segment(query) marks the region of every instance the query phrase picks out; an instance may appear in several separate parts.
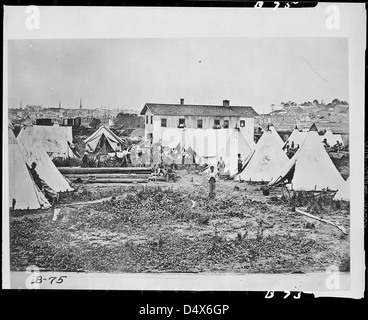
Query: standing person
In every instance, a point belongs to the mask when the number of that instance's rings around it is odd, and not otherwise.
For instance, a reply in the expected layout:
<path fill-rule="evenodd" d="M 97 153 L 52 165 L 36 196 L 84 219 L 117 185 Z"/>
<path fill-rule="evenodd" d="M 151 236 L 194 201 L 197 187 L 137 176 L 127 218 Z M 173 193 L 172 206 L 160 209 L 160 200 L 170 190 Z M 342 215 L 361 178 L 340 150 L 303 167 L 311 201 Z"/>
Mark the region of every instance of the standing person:
<path fill-rule="evenodd" d="M 184 167 L 185 162 L 186 152 L 184 148 L 183 147 L 182 154 L 182 166 Z"/>
<path fill-rule="evenodd" d="M 167 182 L 169 182 L 170 180 L 174 180 L 172 181 L 176 182 L 176 176 L 174 170 L 174 165 L 173 163 L 169 165 L 167 171 Z"/>
<path fill-rule="evenodd" d="M 88 157 L 87 152 L 85 152 L 82 159 L 82 163 L 83 167 L 87 167 L 88 165 Z"/>
<path fill-rule="evenodd" d="M 243 162 L 242 157 L 241 159 L 241 155 L 239 152 L 238 157 L 238 173 L 241 173 L 242 172 Z"/>
<path fill-rule="evenodd" d="M 209 198 L 214 198 L 216 193 L 215 191 L 216 187 L 216 177 L 217 175 L 215 171 L 214 170 L 214 166 L 211 166 L 208 175 L 209 193 Z"/>
<path fill-rule="evenodd" d="M 37 163 L 33 162 L 30 168 L 27 163 L 27 166 L 29 171 L 36 185 L 40 190 L 53 205 L 54 202 L 58 196 L 57 192 L 56 192 L 51 188 L 49 186 L 44 180 L 40 178 L 38 173 L 37 173 L 36 169 Z"/>
<path fill-rule="evenodd" d="M 96 157 L 96 167 L 100 167 L 100 154 L 101 153 L 97 152 Z"/>
<path fill-rule="evenodd" d="M 223 159 L 222 156 L 220 156 L 220 160 L 218 162 L 217 167 L 219 175 L 220 178 L 224 173 L 225 165 L 225 163 Z"/>
<path fill-rule="evenodd" d="M 329 148 L 330 146 L 328 143 L 326 137 L 325 139 L 324 137 L 323 142 L 325 148 Z"/>

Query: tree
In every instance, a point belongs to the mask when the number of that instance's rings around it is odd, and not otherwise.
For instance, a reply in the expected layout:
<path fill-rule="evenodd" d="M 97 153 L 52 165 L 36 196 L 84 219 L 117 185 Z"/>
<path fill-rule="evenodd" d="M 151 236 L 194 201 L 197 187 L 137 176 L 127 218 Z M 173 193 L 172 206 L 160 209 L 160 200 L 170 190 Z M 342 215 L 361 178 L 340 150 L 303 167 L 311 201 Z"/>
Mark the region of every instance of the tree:
<path fill-rule="evenodd" d="M 319 103 L 317 99 L 315 99 L 314 101 L 313 99 L 313 104 L 316 106 L 320 105 L 319 104 Z"/>
<path fill-rule="evenodd" d="M 94 128 L 98 126 L 101 122 L 101 120 L 97 118 L 92 118 L 91 122 L 89 124 L 90 127 L 94 127 Z"/>
<path fill-rule="evenodd" d="M 332 104 L 336 105 L 340 103 L 339 99 L 335 98 L 337 99 L 332 100 Z"/>
<path fill-rule="evenodd" d="M 144 117 L 140 116 L 136 114 L 120 112 L 116 117 L 117 117 L 117 126 L 120 126 L 126 128 L 131 128 L 144 127 Z"/>

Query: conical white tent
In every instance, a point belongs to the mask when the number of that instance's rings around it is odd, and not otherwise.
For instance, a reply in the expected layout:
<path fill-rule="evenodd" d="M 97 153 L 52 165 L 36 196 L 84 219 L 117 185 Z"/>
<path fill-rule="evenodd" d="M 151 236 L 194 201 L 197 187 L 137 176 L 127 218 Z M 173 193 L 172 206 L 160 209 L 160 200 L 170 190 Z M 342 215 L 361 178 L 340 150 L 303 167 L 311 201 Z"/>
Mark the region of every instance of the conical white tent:
<path fill-rule="evenodd" d="M 15 136 L 10 126 L 8 129 L 8 138 L 9 172 L 9 207 L 12 207 L 13 201 L 15 201 L 14 209 L 29 209 L 50 208 L 50 204 L 42 193 L 38 188 L 32 178 L 26 165 L 26 163 Z"/>
<path fill-rule="evenodd" d="M 334 200 L 339 200 L 350 201 L 350 176 L 343 184 L 337 192 L 334 197 Z"/>
<path fill-rule="evenodd" d="M 278 133 L 273 125 L 271 125 L 270 124 L 269 129 L 274 136 L 275 138 L 275 142 L 276 140 L 278 144 L 282 147 L 284 146 L 284 142 L 283 140 Z"/>
<path fill-rule="evenodd" d="M 84 140 L 84 142 L 86 145 L 86 150 L 89 152 L 94 152 L 103 136 L 107 139 L 106 140 L 113 151 L 117 149 L 121 152 L 121 147 L 123 143 L 123 141 L 106 126 L 104 125 L 100 127 L 91 135 L 91 136 Z"/>
<path fill-rule="evenodd" d="M 299 191 L 302 190 L 319 190 L 324 189 L 337 190 L 343 185 L 344 181 L 342 177 L 330 158 L 321 141 L 320 137 L 317 132 L 313 130 L 308 132 L 304 142 L 296 153 L 287 163 L 282 169 L 275 173 L 269 183 L 269 185 L 274 185 L 284 180 L 288 180 L 290 189 Z"/>
<path fill-rule="evenodd" d="M 244 170 L 238 175 L 233 180 L 258 181 L 270 181 L 275 172 L 279 170 L 288 162 L 288 158 L 285 153 L 282 149 L 274 133 L 270 130 L 264 132 L 256 145 L 253 153 L 247 161 L 248 162 Z"/>
<path fill-rule="evenodd" d="M 71 127 L 55 125 L 51 126 L 33 125 L 28 125 L 23 127 L 18 136 L 22 139 L 24 135 L 25 136 L 29 135 L 37 138 L 44 148 L 48 155 L 52 158 L 63 158 L 63 159 L 76 157 L 70 147 L 73 141 L 72 131 Z"/>
<path fill-rule="evenodd" d="M 305 139 L 308 132 L 303 131 L 299 131 L 299 130 L 295 128 L 292 132 L 291 134 L 285 142 L 284 147 L 288 142 L 290 147 L 291 146 L 293 141 L 295 148 L 298 144 L 300 148 L 301 144 L 302 145 Z"/>
<path fill-rule="evenodd" d="M 333 132 L 329 129 L 328 128 L 323 136 L 321 136 L 322 142 L 325 138 L 327 141 L 327 142 L 331 147 L 335 145 L 337 141 L 338 142 L 343 144 L 341 145 L 344 145 L 343 140 L 340 134 L 333 134 Z"/>
<path fill-rule="evenodd" d="M 36 170 L 40 177 L 40 178 L 44 180 L 50 188 L 57 192 L 73 191 L 73 189 L 63 175 L 59 171 L 46 152 L 42 145 L 36 137 L 29 135 L 22 135 L 17 138 L 19 146 L 25 159 L 27 163 L 30 167 L 34 161 L 37 165 Z"/>

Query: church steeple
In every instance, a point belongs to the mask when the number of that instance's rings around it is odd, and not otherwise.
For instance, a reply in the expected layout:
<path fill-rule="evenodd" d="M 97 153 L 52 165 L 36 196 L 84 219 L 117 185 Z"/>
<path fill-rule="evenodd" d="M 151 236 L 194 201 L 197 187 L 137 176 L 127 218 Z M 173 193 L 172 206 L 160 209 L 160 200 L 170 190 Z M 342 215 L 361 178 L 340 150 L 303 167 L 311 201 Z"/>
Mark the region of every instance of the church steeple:
<path fill-rule="evenodd" d="M 59 110 L 61 107 L 61 101 L 59 101 Z"/>
<path fill-rule="evenodd" d="M 82 97 L 80 100 L 80 109 L 82 109 Z"/>

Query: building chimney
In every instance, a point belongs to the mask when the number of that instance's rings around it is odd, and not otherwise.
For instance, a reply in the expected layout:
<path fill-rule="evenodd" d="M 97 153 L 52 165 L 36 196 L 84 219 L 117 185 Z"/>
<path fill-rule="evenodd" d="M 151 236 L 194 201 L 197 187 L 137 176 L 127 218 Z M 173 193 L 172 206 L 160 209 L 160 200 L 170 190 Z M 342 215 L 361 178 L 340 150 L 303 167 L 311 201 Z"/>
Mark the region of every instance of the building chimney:
<path fill-rule="evenodd" d="M 180 104 L 183 105 L 184 105 L 184 98 L 181 98 L 180 100 Z"/>
<path fill-rule="evenodd" d="M 229 107 L 230 105 L 230 104 L 229 100 L 223 100 L 223 106 L 225 107 Z"/>

